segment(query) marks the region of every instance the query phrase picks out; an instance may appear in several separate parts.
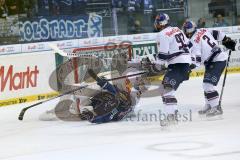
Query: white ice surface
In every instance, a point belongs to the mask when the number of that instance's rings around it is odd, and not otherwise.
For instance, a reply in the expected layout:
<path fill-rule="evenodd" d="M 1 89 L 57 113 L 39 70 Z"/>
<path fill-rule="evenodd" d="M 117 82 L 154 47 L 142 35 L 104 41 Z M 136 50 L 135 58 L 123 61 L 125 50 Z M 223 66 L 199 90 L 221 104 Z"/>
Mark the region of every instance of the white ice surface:
<path fill-rule="evenodd" d="M 223 101 L 224 114 L 222 119 L 211 121 L 197 115 L 197 110 L 201 108 L 204 103 L 202 87 L 202 78 L 194 78 L 189 81 L 182 84 L 177 94 L 181 113 L 188 113 L 189 108 L 193 111 L 192 122 L 182 122 L 175 126 L 169 128 L 165 128 L 160 127 L 159 122 L 147 122 L 134 120 L 134 121 L 126 121 L 97 125 L 86 122 L 74 122 L 54 121 L 46 122 L 38 120 L 39 114 L 54 107 L 58 101 L 53 101 L 37 107 L 33 108 L 26 112 L 24 121 L 18 121 L 17 118 L 19 113 L 22 108 L 28 106 L 28 104 L 0 108 L 0 160 L 50 160 L 54 159 L 59 160 L 87 160 L 91 159 L 118 160 L 132 159 L 141 160 L 151 159 L 166 160 L 185 160 L 189 159 L 204 160 L 240 160 L 240 100 L 239 96 L 240 88 L 240 75 L 228 75 Z M 137 111 L 141 110 L 141 114 L 158 113 L 158 110 L 162 108 L 161 97 L 145 98 L 141 100 L 139 107 L 136 108 Z"/>

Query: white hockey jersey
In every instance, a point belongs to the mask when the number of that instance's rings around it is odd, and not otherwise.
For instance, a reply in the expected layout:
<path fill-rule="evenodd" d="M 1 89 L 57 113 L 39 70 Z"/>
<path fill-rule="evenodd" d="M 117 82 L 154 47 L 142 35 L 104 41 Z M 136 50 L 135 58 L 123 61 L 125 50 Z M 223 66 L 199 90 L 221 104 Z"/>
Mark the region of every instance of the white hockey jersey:
<path fill-rule="evenodd" d="M 225 36 L 225 34 L 219 31 L 207 29 L 202 28 L 204 29 L 198 29 L 191 38 L 190 41 L 190 50 L 193 56 L 194 54 L 196 58 L 196 65 L 199 66 L 202 64 L 204 64 L 206 62 L 213 61 L 211 62 L 221 61 L 225 61 L 228 57 L 228 56 L 227 52 L 223 51 L 223 49 L 218 45 L 218 41 L 222 41 Z"/>
<path fill-rule="evenodd" d="M 187 45 L 189 42 L 188 38 L 185 35 L 182 30 L 181 30 L 177 27 L 173 27 L 169 26 L 158 33 L 157 38 L 158 54 L 156 58 L 157 59 L 157 63 L 162 63 L 167 62 L 167 65 L 171 64 L 182 63 L 187 63 L 191 64 L 191 59 L 190 52 L 187 46 Z"/>

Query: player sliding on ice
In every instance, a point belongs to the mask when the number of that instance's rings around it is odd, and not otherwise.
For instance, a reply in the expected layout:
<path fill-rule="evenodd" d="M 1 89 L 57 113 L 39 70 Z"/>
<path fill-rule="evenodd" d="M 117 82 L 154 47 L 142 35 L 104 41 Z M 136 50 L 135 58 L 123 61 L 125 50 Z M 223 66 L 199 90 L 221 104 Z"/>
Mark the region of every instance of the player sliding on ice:
<path fill-rule="evenodd" d="M 115 85 L 110 83 L 103 77 L 99 77 L 95 74 L 93 70 L 89 69 L 88 73 L 92 78 L 96 80 L 98 85 L 104 90 L 102 91 L 94 93 L 94 95 L 90 95 L 91 98 L 84 102 L 83 102 L 85 106 L 81 106 L 81 110 L 80 117 L 88 120 L 93 123 L 104 123 L 113 121 L 117 121 L 121 120 L 128 115 L 133 112 L 134 108 L 138 102 L 142 93 L 147 90 L 145 82 L 144 77 L 149 76 L 158 75 L 162 75 L 164 72 L 161 67 L 151 63 L 149 58 L 143 58 L 141 62 L 135 62 L 128 65 L 128 69 L 123 74 L 127 73 L 131 73 L 131 70 L 137 70 L 141 69 L 146 71 L 146 76 L 140 77 L 136 77 L 127 79 L 128 84 L 125 79 L 122 81 L 115 82 Z M 89 93 L 86 92 L 81 94 L 85 95 Z"/>
<path fill-rule="evenodd" d="M 221 41 L 224 46 L 228 49 L 234 51 L 236 43 L 228 37 L 223 33 L 219 31 L 214 30 L 202 29 L 197 29 L 195 23 L 192 21 L 188 21 L 183 24 L 184 31 L 187 37 L 190 38 L 190 49 L 192 54 L 196 56 L 195 66 L 200 66 L 202 63 L 205 67 L 205 72 L 203 81 L 203 85 L 205 100 L 205 107 L 199 111 L 199 114 L 206 114 L 207 117 L 210 117 L 223 114 L 222 109 L 219 105 L 219 95 L 216 87 L 219 81 L 221 75 L 223 71 L 226 66 L 226 61 L 228 58 L 228 54 L 222 50 L 218 44 L 218 41 Z"/>
<path fill-rule="evenodd" d="M 161 67 L 151 63 L 151 62 L 148 58 L 144 58 L 140 61 L 132 61 L 128 63 L 125 71 L 111 83 L 104 77 L 98 77 L 92 69 L 88 69 L 88 74 L 97 82 L 97 86 L 95 85 L 89 85 L 89 87 L 83 88 L 76 96 L 80 98 L 80 109 L 74 100 L 70 107 L 70 111 L 72 114 L 79 115 L 82 120 L 87 120 L 93 123 L 103 123 L 115 121 L 119 121 L 133 112 L 134 108 L 138 102 L 141 95 L 147 89 L 145 86 L 145 77 L 148 76 L 158 75 L 162 75 L 164 72 Z M 40 120 L 45 120 L 45 121 L 61 119 L 62 117 L 67 120 L 63 112 L 59 114 L 56 111 L 57 107 L 56 109 L 48 111 L 40 115 Z M 102 75 L 107 73 L 103 72 Z M 139 75 L 138 73 L 144 73 Z M 138 76 L 143 75 L 145 76 Z"/>
<path fill-rule="evenodd" d="M 112 121 L 117 121 L 121 120 L 127 115 L 131 112 L 133 111 L 135 104 L 136 106 L 137 101 L 140 97 L 141 91 L 140 89 L 135 91 L 134 93 L 127 92 L 127 90 L 123 90 L 107 81 L 105 77 L 99 77 L 95 74 L 93 70 L 89 69 L 88 72 L 91 77 L 96 80 L 98 85 L 104 90 L 102 91 L 97 93 L 91 97 L 88 101 L 89 102 L 84 104 L 87 106 L 81 106 L 81 110 L 80 117 L 84 119 L 88 120 L 93 123 L 104 123 Z"/>

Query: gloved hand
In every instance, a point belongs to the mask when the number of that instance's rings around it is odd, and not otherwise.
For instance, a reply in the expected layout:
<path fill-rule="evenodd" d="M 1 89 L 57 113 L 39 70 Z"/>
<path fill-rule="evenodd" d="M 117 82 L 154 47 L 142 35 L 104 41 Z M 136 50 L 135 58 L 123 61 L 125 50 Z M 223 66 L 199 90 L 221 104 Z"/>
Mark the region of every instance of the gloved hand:
<path fill-rule="evenodd" d="M 227 37 L 225 36 L 222 42 L 223 45 L 228 49 L 229 49 L 233 51 L 235 51 L 236 42 L 229 37 Z"/>
<path fill-rule="evenodd" d="M 196 68 L 197 66 L 195 64 L 191 64 L 190 66 L 190 70 L 192 70 Z"/>
<path fill-rule="evenodd" d="M 143 58 L 141 62 L 141 68 L 144 70 L 148 71 L 148 76 L 150 76 L 161 75 L 165 73 L 166 67 L 163 65 L 159 65 L 151 62 L 149 58 L 147 57 L 148 58 Z"/>
<path fill-rule="evenodd" d="M 96 80 L 98 85 L 103 88 L 103 87 L 107 85 L 108 82 L 105 77 L 97 77 Z"/>

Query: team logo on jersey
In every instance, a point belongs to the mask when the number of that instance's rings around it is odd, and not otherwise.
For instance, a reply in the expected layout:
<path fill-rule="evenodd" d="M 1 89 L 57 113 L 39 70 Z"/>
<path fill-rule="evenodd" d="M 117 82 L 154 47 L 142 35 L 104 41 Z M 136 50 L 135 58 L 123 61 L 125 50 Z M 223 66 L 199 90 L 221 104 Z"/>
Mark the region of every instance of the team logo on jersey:
<path fill-rule="evenodd" d="M 199 43 L 202 36 L 205 34 L 207 30 L 205 29 L 201 29 L 200 31 L 195 34 L 197 34 L 195 40 L 193 40 L 197 43 Z"/>
<path fill-rule="evenodd" d="M 175 86 L 176 84 L 176 80 L 175 79 L 171 79 L 170 81 L 170 85 Z"/>
<path fill-rule="evenodd" d="M 178 28 L 174 28 L 170 31 L 165 33 L 167 34 L 166 35 L 170 37 L 172 35 L 175 33 L 182 31 Z"/>
<path fill-rule="evenodd" d="M 218 78 L 215 76 L 214 75 L 211 79 L 213 80 L 211 81 L 215 83 L 216 81 L 217 83 Z"/>

